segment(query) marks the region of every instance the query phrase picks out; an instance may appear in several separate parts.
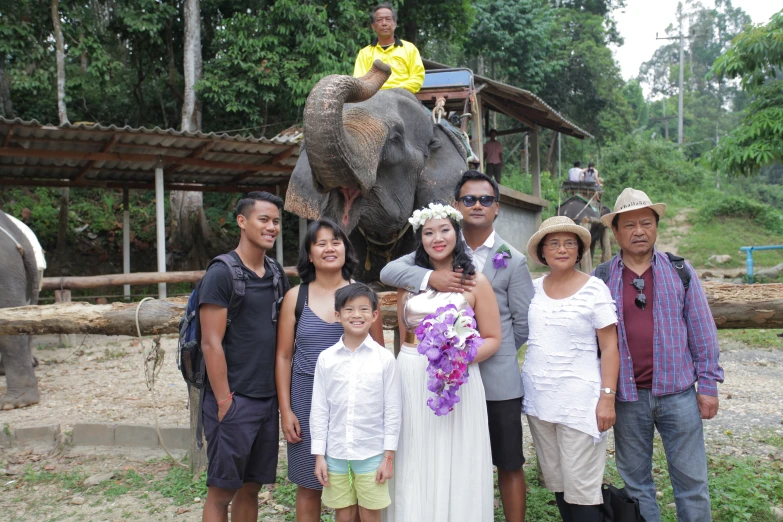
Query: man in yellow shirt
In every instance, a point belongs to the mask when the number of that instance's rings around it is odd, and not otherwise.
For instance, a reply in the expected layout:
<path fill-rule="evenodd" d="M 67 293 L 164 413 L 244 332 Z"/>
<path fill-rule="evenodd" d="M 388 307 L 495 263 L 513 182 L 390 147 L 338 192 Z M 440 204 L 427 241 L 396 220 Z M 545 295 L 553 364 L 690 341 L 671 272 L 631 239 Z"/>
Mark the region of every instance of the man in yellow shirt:
<path fill-rule="evenodd" d="M 404 88 L 414 94 L 419 91 L 423 83 L 425 72 L 419 52 L 415 45 L 407 41 L 402 40 L 395 36 L 394 32 L 397 26 L 397 13 L 390 3 L 384 3 L 375 7 L 371 15 L 371 25 L 377 36 L 370 45 L 360 50 L 355 61 L 354 77 L 361 77 L 371 69 L 374 60 L 379 59 L 391 67 L 392 73 L 381 89 Z"/>

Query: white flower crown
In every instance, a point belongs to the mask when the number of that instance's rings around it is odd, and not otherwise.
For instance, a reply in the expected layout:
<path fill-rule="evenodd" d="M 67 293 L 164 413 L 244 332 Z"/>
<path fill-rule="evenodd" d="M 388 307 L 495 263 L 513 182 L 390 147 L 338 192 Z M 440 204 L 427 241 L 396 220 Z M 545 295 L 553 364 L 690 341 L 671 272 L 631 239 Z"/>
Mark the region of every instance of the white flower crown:
<path fill-rule="evenodd" d="M 415 210 L 411 217 L 408 220 L 415 231 L 427 221 L 431 219 L 436 219 L 451 218 L 458 222 L 460 222 L 463 218 L 462 214 L 457 210 L 451 206 L 437 203 L 430 203 L 426 208 Z"/>

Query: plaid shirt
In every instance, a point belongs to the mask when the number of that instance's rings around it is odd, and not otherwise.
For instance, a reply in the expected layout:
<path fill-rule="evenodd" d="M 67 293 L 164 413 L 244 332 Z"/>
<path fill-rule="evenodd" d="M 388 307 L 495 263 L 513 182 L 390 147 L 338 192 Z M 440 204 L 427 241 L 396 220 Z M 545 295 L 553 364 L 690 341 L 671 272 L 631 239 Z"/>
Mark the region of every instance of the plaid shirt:
<path fill-rule="evenodd" d="M 661 396 L 678 393 L 686 390 L 698 380 L 698 394 L 717 396 L 717 382 L 723 382 L 724 374 L 719 362 L 719 348 L 716 327 L 701 284 L 691 265 L 686 262 L 686 267 L 692 274 L 689 290 L 685 290 L 679 276 L 666 255 L 655 250 L 652 261 L 654 284 L 653 306 L 654 322 L 654 351 L 653 396 Z M 608 286 L 616 302 L 618 313 L 618 333 L 620 364 L 617 395 L 619 401 L 638 401 L 632 361 L 626 338 L 626 327 L 623 316 L 622 271 L 624 267 L 621 256 L 617 255 L 611 260 Z"/>

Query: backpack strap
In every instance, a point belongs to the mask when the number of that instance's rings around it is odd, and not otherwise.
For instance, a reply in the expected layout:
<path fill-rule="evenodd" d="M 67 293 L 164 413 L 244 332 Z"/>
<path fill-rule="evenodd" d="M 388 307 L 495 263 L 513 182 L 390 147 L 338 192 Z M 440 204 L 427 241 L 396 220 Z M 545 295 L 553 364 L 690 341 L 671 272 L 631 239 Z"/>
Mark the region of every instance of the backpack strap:
<path fill-rule="evenodd" d="M 308 298 L 309 294 L 309 283 L 302 283 L 299 287 L 295 309 L 295 319 L 294 335 L 295 337 L 298 326 L 298 323 L 302 314 Z"/>
<path fill-rule="evenodd" d="M 610 276 L 611 260 L 600 264 L 595 268 L 594 272 L 594 276 L 602 280 L 607 286 L 609 281 Z"/>
<path fill-rule="evenodd" d="M 231 325 L 233 319 L 237 316 L 245 294 L 247 276 L 244 272 L 241 265 L 237 259 L 229 253 L 219 255 L 212 260 L 208 268 L 217 262 L 222 262 L 228 267 L 233 279 L 233 290 L 229 302 L 227 317 L 227 327 Z"/>
<path fill-rule="evenodd" d="M 689 289 L 691 278 L 691 272 L 687 267 L 685 263 L 685 259 L 670 252 L 666 252 L 667 257 L 676 271 L 683 284 L 683 286 L 686 291 Z"/>

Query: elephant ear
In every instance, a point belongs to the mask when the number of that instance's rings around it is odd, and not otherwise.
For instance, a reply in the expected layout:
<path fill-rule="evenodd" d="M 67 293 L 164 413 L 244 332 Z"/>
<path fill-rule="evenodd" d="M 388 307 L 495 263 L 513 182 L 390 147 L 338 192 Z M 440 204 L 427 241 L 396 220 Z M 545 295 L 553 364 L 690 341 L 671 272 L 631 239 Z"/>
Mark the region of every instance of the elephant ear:
<path fill-rule="evenodd" d="M 312 173 L 306 150 L 303 145 L 299 158 L 291 176 L 286 193 L 285 204 L 285 210 L 307 219 L 312 220 L 320 219 L 321 215 L 321 209 L 329 195 L 320 194 L 316 189 L 314 185 L 315 179 Z"/>
<path fill-rule="evenodd" d="M 440 125 L 433 125 L 433 138 L 430 144 L 428 157 L 417 184 L 415 207 L 419 208 L 438 198 L 454 204 L 454 188 L 467 168 L 466 151 L 460 140 L 450 131 L 445 129 Z"/>

